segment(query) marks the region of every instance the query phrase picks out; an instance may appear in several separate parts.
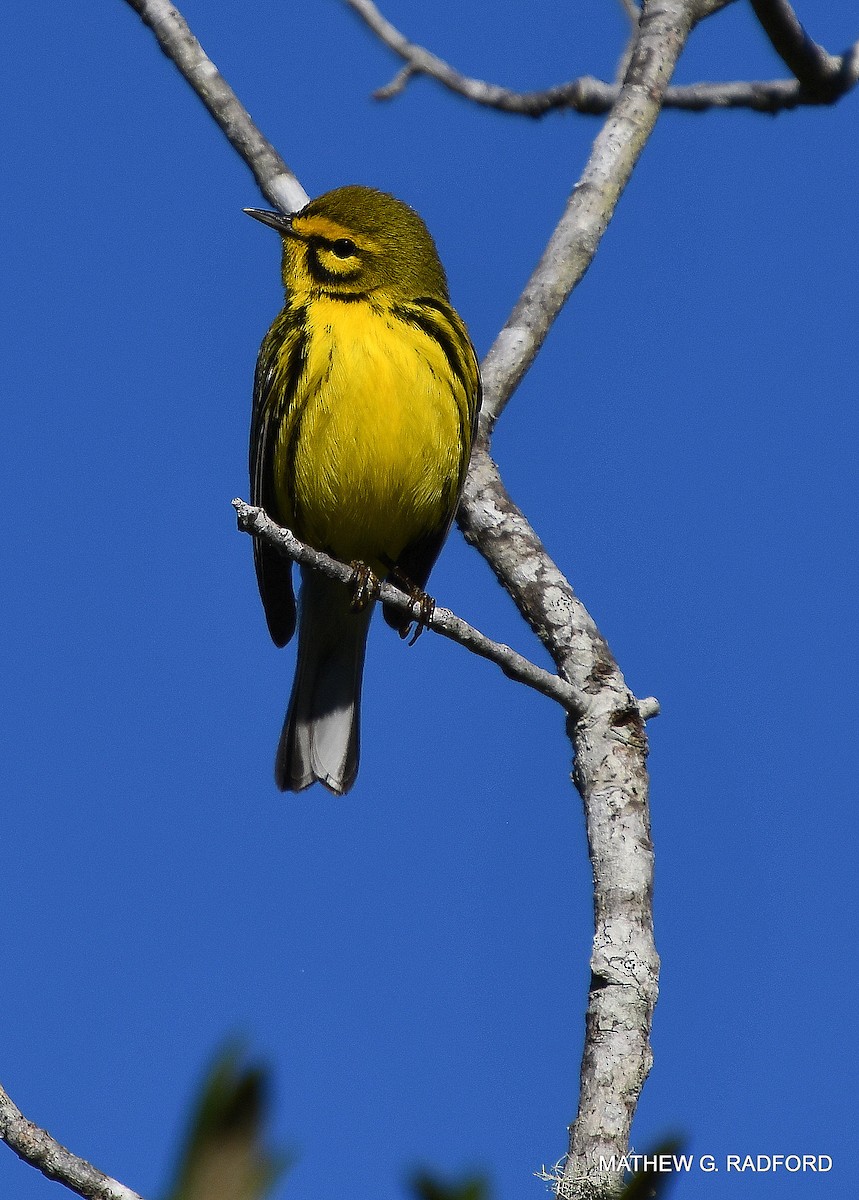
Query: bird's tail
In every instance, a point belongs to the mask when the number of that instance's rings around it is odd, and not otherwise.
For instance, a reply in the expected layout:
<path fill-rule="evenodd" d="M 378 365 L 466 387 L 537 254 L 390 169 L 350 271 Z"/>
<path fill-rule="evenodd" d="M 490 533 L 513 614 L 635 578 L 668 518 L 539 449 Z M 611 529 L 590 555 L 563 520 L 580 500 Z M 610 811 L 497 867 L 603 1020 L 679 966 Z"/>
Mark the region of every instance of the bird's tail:
<path fill-rule="evenodd" d="M 358 771 L 361 686 L 367 638 L 373 605 L 357 613 L 351 611 L 348 588 L 311 570 L 302 570 L 297 667 L 294 684 L 276 756 L 275 781 L 282 791 L 300 791 L 318 780 L 337 795 L 349 791 Z"/>

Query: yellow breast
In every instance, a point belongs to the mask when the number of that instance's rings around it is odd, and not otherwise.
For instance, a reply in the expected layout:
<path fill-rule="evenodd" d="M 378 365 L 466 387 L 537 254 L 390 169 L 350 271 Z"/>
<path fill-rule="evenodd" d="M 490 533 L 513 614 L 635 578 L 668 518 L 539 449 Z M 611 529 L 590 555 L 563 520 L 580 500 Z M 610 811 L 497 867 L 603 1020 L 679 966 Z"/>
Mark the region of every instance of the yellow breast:
<path fill-rule="evenodd" d="M 306 365 L 287 421 L 282 427 L 276 460 L 279 467 L 279 494 L 290 497 L 292 524 L 297 536 L 343 560 L 361 559 L 382 575 L 409 545 L 445 525 L 455 502 L 463 464 L 462 387 L 451 370 L 441 346 L 432 337 L 364 301 L 352 302 L 323 298 L 309 303 Z"/>

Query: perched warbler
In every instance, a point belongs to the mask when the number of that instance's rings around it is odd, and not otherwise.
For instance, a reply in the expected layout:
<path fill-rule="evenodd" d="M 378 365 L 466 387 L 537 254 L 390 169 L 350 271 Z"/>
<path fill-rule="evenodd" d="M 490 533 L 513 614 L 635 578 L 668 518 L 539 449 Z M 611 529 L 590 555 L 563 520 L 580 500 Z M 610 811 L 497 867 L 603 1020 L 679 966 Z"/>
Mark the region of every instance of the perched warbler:
<path fill-rule="evenodd" d="M 427 227 L 411 208 L 382 191 L 349 185 L 320 196 L 292 215 L 253 209 L 244 210 L 281 234 L 285 305 L 262 342 L 256 369 L 250 447 L 251 501 L 307 543 L 419 597 L 451 525 L 466 474 L 480 401 L 480 379 L 476 357 L 464 324 L 450 304 L 445 274 Z M 358 611 L 349 587 L 302 567 L 298 655 L 294 685 L 276 757 L 275 778 L 280 790 L 299 791 L 318 781 L 339 795 L 351 788 L 358 770 L 360 692 L 372 602 Z M 291 562 L 255 538 L 256 574 L 270 632 L 276 646 L 286 645 L 294 631 L 296 619 Z M 405 636 L 411 623 L 395 610 L 385 610 L 386 619 Z"/>

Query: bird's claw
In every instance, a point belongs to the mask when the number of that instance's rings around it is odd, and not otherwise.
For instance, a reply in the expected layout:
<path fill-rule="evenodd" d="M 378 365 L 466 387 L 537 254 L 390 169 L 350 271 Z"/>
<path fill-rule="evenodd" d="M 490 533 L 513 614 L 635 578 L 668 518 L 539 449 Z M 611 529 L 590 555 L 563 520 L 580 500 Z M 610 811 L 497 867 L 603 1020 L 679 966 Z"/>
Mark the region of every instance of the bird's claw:
<path fill-rule="evenodd" d="M 402 571 L 395 567 L 391 570 L 391 578 L 396 582 L 397 586 L 409 596 L 410 604 L 410 611 L 416 610 L 416 614 L 413 619 L 415 623 L 415 627 L 408 644 L 412 646 L 421 634 L 432 622 L 436 607 L 434 598 L 413 583 Z M 401 637 L 408 637 L 412 621 L 401 631 Z"/>
<path fill-rule="evenodd" d="M 417 588 L 410 596 L 411 607 L 417 607 L 414 631 L 409 641 L 409 646 L 414 645 L 420 635 L 432 622 L 435 611 L 435 601 L 433 597 Z"/>
<path fill-rule="evenodd" d="M 350 586 L 352 590 L 352 597 L 350 607 L 353 612 L 360 612 L 377 599 L 380 592 L 380 581 L 365 563 L 361 561 L 352 561 L 350 565 L 352 569 L 352 576 L 350 580 Z"/>

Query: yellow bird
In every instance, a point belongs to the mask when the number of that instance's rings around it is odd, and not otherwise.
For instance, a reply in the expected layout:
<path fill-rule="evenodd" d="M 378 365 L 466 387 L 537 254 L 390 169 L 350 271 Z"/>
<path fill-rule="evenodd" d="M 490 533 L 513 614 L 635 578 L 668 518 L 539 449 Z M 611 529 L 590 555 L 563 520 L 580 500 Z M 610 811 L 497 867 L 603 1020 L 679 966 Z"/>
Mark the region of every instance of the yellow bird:
<path fill-rule="evenodd" d="M 282 238 L 285 305 L 262 342 L 256 369 L 250 448 L 251 500 L 303 541 L 346 563 L 355 563 L 419 596 L 451 526 L 467 471 L 481 396 L 478 364 L 466 328 L 449 301 L 446 278 L 432 239 L 418 213 L 388 194 L 361 186 L 346 186 L 322 195 L 292 215 L 247 208 L 248 214 L 277 230 Z M 294 685 L 276 757 L 275 778 L 280 790 L 299 791 L 318 781 L 339 795 L 351 788 L 358 770 L 360 692 L 372 603 L 358 611 L 348 587 L 302 567 L 298 656 Z M 281 647 L 292 637 L 296 618 L 291 563 L 257 538 L 254 545 L 257 579 L 271 637 Z M 385 610 L 386 619 L 405 636 L 411 623 L 395 610 Z"/>

